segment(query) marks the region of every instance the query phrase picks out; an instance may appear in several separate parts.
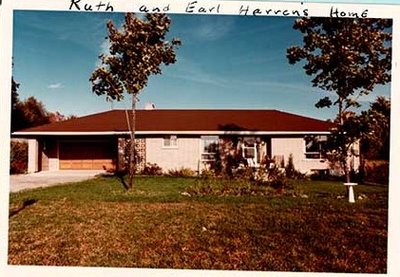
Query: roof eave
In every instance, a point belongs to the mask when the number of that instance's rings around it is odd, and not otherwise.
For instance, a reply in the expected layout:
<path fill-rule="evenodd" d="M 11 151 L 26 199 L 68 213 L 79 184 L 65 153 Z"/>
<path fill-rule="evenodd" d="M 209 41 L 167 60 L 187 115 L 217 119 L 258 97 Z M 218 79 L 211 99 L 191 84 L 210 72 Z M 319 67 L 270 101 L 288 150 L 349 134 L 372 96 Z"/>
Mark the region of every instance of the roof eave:
<path fill-rule="evenodd" d="M 173 130 L 169 131 L 136 131 L 135 134 L 138 135 L 166 135 L 170 134 L 181 135 L 293 135 L 316 134 L 330 134 L 330 131 L 176 131 Z M 80 132 L 64 132 L 66 131 L 59 132 L 39 131 L 37 132 L 15 132 L 11 135 L 14 137 L 23 137 L 46 136 L 109 136 L 128 135 L 131 133 L 128 131 L 104 131 L 86 132 L 88 131 Z"/>

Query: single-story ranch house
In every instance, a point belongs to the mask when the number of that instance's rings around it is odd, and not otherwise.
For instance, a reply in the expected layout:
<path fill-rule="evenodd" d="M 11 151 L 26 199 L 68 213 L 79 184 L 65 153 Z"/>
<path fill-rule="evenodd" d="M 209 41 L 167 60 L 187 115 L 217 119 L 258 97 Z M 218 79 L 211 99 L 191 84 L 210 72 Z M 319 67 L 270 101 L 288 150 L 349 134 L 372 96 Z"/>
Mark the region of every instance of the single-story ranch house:
<path fill-rule="evenodd" d="M 136 147 L 139 158 L 139 169 L 148 163 L 156 164 L 165 171 L 170 169 L 189 168 L 198 172 L 216 159 L 216 155 L 234 150 L 239 152 L 248 165 L 256 167 L 265 160 L 274 160 L 277 165 L 284 165 L 291 154 L 296 169 L 304 173 L 328 169 L 329 165 L 321 151 L 333 125 L 328 122 L 275 110 L 180 110 L 147 109 L 136 111 Z M 112 110 L 108 111 L 13 132 L 12 137 L 27 139 L 29 147 L 28 172 L 67 170 L 121 170 L 125 167 L 127 143 L 130 137 L 131 112 L 127 110 Z"/>

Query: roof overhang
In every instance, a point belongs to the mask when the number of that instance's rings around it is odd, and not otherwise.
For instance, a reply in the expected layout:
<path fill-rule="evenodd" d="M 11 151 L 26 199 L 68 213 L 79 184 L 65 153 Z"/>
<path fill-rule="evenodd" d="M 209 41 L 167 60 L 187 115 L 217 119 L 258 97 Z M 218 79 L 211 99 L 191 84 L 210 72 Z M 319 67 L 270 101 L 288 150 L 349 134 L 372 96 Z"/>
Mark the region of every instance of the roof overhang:
<path fill-rule="evenodd" d="M 318 135 L 329 134 L 332 132 L 326 131 L 136 131 L 135 134 L 138 135 L 171 135 L 169 134 L 178 135 L 298 135 L 313 134 Z M 128 135 L 131 133 L 128 131 L 116 131 L 94 132 L 48 132 L 44 131 L 42 132 L 14 132 L 11 136 L 18 137 L 24 137 L 47 136 L 109 136 Z"/>

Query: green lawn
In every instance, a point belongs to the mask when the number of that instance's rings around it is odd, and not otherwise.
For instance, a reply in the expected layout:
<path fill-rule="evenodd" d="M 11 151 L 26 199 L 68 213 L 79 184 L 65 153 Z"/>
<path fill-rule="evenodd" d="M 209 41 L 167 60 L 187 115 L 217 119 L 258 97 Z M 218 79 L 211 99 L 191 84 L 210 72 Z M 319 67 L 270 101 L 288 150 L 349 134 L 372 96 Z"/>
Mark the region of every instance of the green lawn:
<path fill-rule="evenodd" d="M 387 239 L 387 186 L 356 186 L 356 195 L 364 198 L 353 204 L 346 202 L 344 186 L 336 182 L 297 181 L 293 188 L 279 195 L 273 191 L 267 195 L 225 196 L 186 196 L 181 194 L 189 187 L 198 186 L 199 180 L 193 178 L 137 177 L 135 189 L 126 193 L 117 177 L 103 177 L 90 181 L 10 194 L 9 264 L 28 265 L 97 266 L 201 269 L 226 269 L 284 271 L 365 272 L 386 273 Z"/>

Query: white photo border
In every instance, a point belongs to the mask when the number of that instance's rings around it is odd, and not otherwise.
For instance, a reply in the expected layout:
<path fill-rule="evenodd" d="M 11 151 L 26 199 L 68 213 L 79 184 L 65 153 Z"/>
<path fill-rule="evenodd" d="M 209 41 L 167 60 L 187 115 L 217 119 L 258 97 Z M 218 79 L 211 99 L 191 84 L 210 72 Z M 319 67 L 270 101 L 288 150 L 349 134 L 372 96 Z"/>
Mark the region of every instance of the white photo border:
<path fill-rule="evenodd" d="M 284 9 L 290 13 L 294 10 L 298 10 L 301 16 L 321 16 L 325 17 L 336 16 L 352 17 L 356 15 L 360 17 L 383 18 L 393 19 L 393 41 L 391 96 L 391 130 L 389 200 L 388 253 L 387 276 L 400 276 L 399 266 L 400 258 L 400 217 L 396 212 L 399 208 L 400 185 L 395 183 L 400 180 L 400 144 L 397 140 L 400 133 L 400 125 L 395 123 L 400 113 L 400 75 L 398 62 L 400 55 L 400 5 L 390 4 L 372 4 L 320 3 L 301 1 L 288 2 L 284 1 L 234 1 L 194 0 L 103 0 L 104 6 L 98 7 L 100 0 L 2 0 L 0 7 L 0 80 L 0 101 L 1 105 L 0 122 L 1 129 L 0 140 L 0 155 L 1 159 L 0 176 L 0 237 L 0 276 L 72 276 L 102 276 L 151 275 L 161 275 L 168 276 L 185 275 L 203 276 L 207 274 L 222 276 L 286 276 L 309 276 L 310 273 L 224 271 L 174 270 L 151 269 L 70 267 L 11 266 L 7 265 L 8 245 L 9 162 L 11 99 L 12 53 L 13 10 L 47 10 L 85 12 L 89 7 L 95 12 L 103 12 L 111 6 L 113 12 L 129 12 L 158 11 L 179 14 L 202 14 L 219 15 L 226 14 L 233 15 L 252 16 L 255 12 L 257 16 L 276 16 L 270 14 L 266 15 L 265 10 L 271 9 L 275 11 L 281 10 L 275 14 L 282 17 Z M 326 273 L 326 275 L 337 275 L 334 273 Z M 243 8 L 248 11 L 244 15 Z M 318 275 L 321 273 L 312 273 Z"/>

